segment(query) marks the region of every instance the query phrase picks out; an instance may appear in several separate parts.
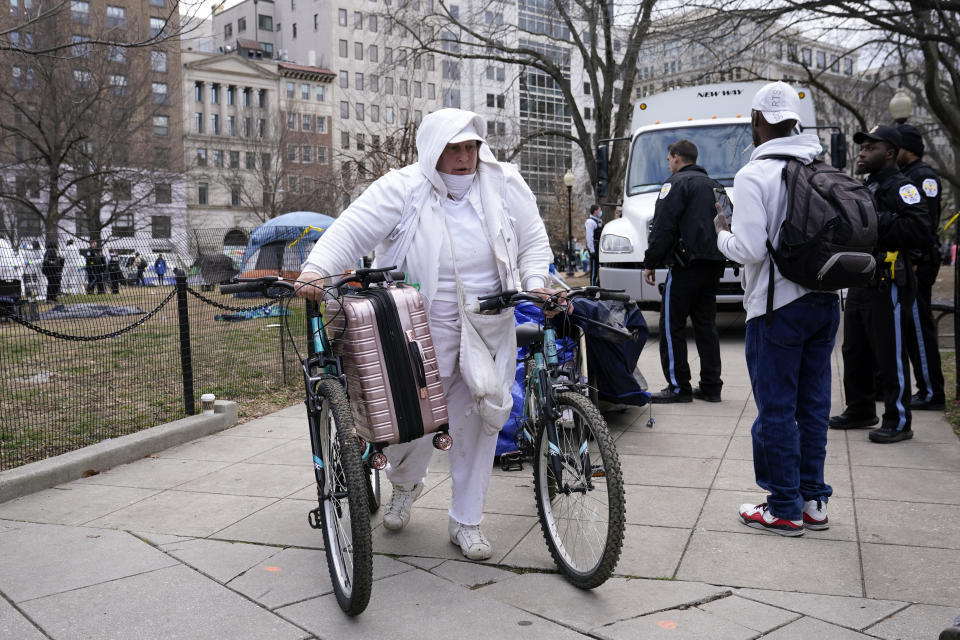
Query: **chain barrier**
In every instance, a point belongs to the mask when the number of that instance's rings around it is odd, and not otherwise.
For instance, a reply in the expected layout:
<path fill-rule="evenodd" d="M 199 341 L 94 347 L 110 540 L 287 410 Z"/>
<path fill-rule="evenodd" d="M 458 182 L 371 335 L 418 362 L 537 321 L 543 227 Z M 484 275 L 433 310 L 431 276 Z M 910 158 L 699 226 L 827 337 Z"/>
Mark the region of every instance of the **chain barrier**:
<path fill-rule="evenodd" d="M 110 333 L 91 336 L 75 336 L 52 331 L 36 325 L 26 320 L 20 316 L 9 312 L 0 312 L 5 314 L 8 318 L 29 329 L 41 334 L 58 339 L 82 342 L 90 342 L 113 338 L 117 337 L 134 329 L 140 326 L 150 319 L 176 295 L 176 289 L 173 289 L 169 295 L 154 309 L 130 325 Z"/>
<path fill-rule="evenodd" d="M 210 299 L 191 288 L 187 286 L 186 291 L 195 297 L 210 305 L 225 311 L 238 312 L 251 311 L 263 309 L 276 305 L 278 301 L 274 300 L 259 305 L 248 307 L 235 307 L 222 304 Z"/>

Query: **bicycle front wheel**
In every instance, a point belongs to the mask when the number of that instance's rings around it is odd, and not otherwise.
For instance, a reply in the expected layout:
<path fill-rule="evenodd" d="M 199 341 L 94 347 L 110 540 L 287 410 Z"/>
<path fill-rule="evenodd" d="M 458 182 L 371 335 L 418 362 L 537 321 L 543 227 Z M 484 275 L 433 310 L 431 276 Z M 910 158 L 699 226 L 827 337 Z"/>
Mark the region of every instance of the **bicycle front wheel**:
<path fill-rule="evenodd" d="M 572 584 L 583 589 L 595 588 L 605 582 L 613 572 L 621 553 L 625 523 L 625 499 L 621 472 L 617 454 L 602 416 L 586 397 L 574 392 L 561 392 L 555 397 L 559 418 L 554 422 L 556 434 L 555 450 L 551 445 L 549 434 L 551 430 L 545 421 L 536 435 L 534 466 L 534 486 L 540 524 L 549 550 L 555 562 Z M 551 456 L 552 448 L 557 458 Z"/>
<path fill-rule="evenodd" d="M 322 399 L 320 417 L 317 427 L 324 475 L 324 486 L 321 496 L 322 529 L 330 577 L 338 603 L 345 613 L 354 616 L 364 611 L 369 601 L 372 585 L 372 547 L 367 490 L 368 480 L 362 462 L 362 455 L 345 390 L 338 381 L 328 379 L 317 383 L 317 394 Z"/>

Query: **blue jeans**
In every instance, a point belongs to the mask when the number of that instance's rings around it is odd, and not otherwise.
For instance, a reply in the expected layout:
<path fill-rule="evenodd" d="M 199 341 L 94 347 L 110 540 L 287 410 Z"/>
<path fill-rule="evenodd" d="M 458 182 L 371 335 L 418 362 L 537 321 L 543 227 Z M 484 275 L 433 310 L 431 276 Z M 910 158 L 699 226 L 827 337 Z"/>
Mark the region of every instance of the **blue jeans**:
<path fill-rule="evenodd" d="M 773 312 L 769 326 L 766 315 L 751 319 L 747 324 L 745 354 L 758 414 L 751 430 L 756 481 L 759 486 L 769 492 L 767 503 L 772 514 L 783 519 L 801 520 L 804 501 L 829 498 L 833 489 L 824 482 L 824 466 L 831 399 L 831 372 L 830 359 L 839 323 L 839 304 L 836 294 L 815 292 L 808 294 Z"/>

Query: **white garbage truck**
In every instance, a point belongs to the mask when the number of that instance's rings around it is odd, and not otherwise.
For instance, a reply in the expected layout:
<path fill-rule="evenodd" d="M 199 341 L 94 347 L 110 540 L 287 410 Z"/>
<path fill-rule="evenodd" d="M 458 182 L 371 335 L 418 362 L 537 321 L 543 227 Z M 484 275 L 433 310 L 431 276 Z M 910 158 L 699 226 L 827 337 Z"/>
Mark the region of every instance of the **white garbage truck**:
<path fill-rule="evenodd" d="M 704 167 L 710 176 L 724 185 L 728 196 L 735 206 L 736 195 L 732 187 L 735 174 L 748 160 L 754 148 L 750 123 L 752 97 L 765 82 L 716 84 L 677 89 L 641 99 L 635 104 L 629 155 L 624 185 L 621 216 L 606 223 L 603 227 L 599 245 L 599 279 L 603 287 L 625 290 L 644 309 L 659 309 L 667 269 L 657 268 L 656 286 L 647 285 L 642 278 L 643 262 L 659 191 L 670 174 L 667 162 L 667 147 L 682 138 L 694 142 L 699 150 L 698 164 Z M 728 310 L 741 310 L 743 291 L 740 280 L 740 267 L 730 263 L 722 276 L 717 300 L 718 307 Z M 816 126 L 813 99 L 809 88 L 797 88 L 801 99 L 801 125 L 807 128 Z M 597 156 L 607 155 L 602 147 Z"/>

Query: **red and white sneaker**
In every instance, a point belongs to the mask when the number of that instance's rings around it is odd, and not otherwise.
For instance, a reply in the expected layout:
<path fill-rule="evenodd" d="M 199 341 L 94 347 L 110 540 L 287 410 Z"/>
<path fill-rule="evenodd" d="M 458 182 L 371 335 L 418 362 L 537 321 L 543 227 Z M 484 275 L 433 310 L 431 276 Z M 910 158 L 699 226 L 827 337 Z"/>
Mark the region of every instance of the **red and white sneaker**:
<path fill-rule="evenodd" d="M 813 530 L 825 530 L 829 528 L 829 523 L 827 515 L 827 503 L 819 499 L 805 501 L 802 516 L 804 527 Z"/>
<path fill-rule="evenodd" d="M 766 502 L 757 505 L 749 504 L 741 504 L 739 511 L 739 516 L 742 522 L 749 527 L 767 530 L 780 535 L 793 537 L 804 535 L 804 524 L 802 520 L 786 520 L 775 516 L 769 511 Z"/>

